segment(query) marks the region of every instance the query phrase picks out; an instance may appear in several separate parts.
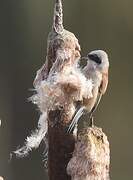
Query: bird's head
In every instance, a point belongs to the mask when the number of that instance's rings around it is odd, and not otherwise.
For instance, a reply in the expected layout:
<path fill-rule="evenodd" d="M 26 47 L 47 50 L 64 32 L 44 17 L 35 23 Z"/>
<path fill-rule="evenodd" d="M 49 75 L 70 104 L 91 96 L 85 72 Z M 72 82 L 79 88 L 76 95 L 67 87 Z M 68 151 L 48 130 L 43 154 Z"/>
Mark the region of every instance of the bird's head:
<path fill-rule="evenodd" d="M 91 51 L 87 56 L 88 59 L 89 57 L 89 61 L 95 65 L 97 70 L 101 72 L 102 72 L 106 69 L 108 69 L 109 65 L 109 63 L 108 56 L 106 52 L 102 50 L 93 50 L 95 51 Z"/>

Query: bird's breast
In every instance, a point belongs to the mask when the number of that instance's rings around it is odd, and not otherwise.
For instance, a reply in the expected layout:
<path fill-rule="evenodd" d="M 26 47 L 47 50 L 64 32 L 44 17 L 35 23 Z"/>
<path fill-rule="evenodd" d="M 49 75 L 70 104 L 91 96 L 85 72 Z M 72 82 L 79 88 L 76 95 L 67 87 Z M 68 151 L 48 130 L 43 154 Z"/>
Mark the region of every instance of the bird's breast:
<path fill-rule="evenodd" d="M 90 112 L 95 104 L 97 98 L 98 92 L 98 87 L 94 87 L 92 91 L 92 92 L 93 97 L 91 98 L 84 98 L 83 100 L 83 104 L 86 108 L 87 111 Z"/>

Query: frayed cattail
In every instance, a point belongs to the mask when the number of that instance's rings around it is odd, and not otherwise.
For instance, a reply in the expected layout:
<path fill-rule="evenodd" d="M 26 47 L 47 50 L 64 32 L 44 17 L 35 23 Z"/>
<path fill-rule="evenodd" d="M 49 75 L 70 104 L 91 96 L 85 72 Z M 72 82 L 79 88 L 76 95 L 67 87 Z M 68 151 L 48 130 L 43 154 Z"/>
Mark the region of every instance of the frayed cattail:
<path fill-rule="evenodd" d="M 47 124 L 47 113 L 43 113 L 40 117 L 40 118 L 38 122 L 38 128 L 33 132 L 32 133 L 28 138 L 27 136 L 24 146 L 21 146 L 23 147 L 16 149 L 18 150 L 13 151 L 13 155 L 14 154 L 17 156 L 15 157 L 19 157 L 21 158 L 27 156 L 29 153 L 30 152 L 34 149 L 37 149 L 39 146 L 41 142 L 44 138 L 47 132 L 48 125 Z"/>

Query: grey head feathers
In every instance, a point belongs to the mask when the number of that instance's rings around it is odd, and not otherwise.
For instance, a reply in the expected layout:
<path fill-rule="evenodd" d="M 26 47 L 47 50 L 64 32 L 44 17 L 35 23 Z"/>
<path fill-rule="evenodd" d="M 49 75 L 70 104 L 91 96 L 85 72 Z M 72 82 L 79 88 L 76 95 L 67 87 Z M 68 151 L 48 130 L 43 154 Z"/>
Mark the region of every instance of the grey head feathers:
<path fill-rule="evenodd" d="M 102 71 L 104 69 L 109 67 L 109 65 L 108 56 L 106 52 L 102 50 L 93 50 L 95 51 L 91 51 L 87 56 L 89 60 L 93 62 L 100 71 Z"/>

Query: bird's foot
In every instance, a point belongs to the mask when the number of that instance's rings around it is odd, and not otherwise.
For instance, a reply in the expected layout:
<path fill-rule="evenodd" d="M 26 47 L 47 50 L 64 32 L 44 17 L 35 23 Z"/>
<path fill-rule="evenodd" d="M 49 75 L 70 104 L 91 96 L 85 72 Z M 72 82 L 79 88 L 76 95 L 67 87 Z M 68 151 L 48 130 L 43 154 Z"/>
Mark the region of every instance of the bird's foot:
<path fill-rule="evenodd" d="M 94 118 L 93 115 L 90 119 L 90 127 L 94 127 Z"/>

